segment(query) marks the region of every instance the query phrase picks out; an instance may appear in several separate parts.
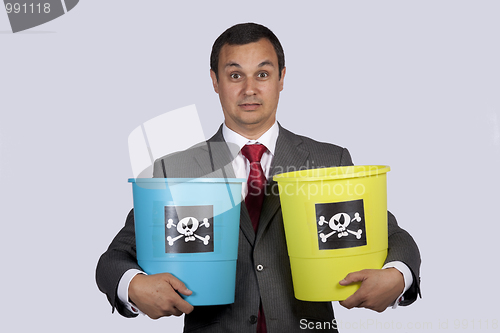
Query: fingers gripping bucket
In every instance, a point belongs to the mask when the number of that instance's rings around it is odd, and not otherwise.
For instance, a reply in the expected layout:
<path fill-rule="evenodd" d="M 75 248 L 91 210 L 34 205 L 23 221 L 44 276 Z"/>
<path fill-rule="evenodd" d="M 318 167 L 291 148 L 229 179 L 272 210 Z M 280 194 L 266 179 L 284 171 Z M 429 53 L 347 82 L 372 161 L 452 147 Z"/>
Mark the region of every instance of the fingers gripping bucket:
<path fill-rule="evenodd" d="M 348 273 L 365 269 L 381 269 L 387 256 L 388 239 L 387 217 L 386 173 L 391 169 L 387 166 L 350 166 L 343 167 L 303 170 L 276 175 L 274 178 L 278 183 L 289 257 L 291 266 L 295 297 L 300 300 L 309 301 L 333 301 L 344 300 L 355 292 L 359 287 L 359 283 L 341 287 L 338 282 L 344 278 Z"/>
<path fill-rule="evenodd" d="M 238 246 L 241 193 L 242 179 L 206 178 L 191 179 L 173 178 L 129 179 L 133 186 L 135 229 L 137 256 L 138 263 L 147 274 L 170 273 L 184 283 L 188 289 L 192 290 L 192 296 L 183 296 L 191 305 L 208 305 L 229 304 L 234 302 L 236 267 Z"/>

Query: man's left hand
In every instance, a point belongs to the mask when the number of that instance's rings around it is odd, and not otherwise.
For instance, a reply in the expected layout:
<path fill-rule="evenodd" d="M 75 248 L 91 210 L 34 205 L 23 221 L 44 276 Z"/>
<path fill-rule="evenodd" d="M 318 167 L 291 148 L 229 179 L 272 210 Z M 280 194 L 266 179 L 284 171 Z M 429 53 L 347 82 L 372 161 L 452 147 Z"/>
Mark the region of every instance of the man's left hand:
<path fill-rule="evenodd" d="M 349 309 L 356 307 L 364 307 L 378 312 L 382 312 L 396 300 L 404 290 L 404 279 L 402 274 L 395 268 L 389 268 L 385 269 L 367 269 L 350 273 L 338 283 L 344 286 L 356 282 L 361 282 L 360 288 L 352 295 L 344 301 L 339 302 L 341 305 Z"/>

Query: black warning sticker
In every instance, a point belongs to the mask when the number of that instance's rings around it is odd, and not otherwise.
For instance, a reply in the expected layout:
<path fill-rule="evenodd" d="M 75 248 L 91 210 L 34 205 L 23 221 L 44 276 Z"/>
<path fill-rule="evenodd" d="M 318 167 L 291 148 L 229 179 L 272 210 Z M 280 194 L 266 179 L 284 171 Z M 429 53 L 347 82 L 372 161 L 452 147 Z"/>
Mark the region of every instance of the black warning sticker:
<path fill-rule="evenodd" d="M 315 204 L 318 238 L 319 250 L 332 249 L 337 249 L 363 246 L 367 244 L 366 237 L 365 221 L 363 199 L 351 201 L 330 203 L 325 203 Z"/>
<path fill-rule="evenodd" d="M 213 228 L 213 206 L 165 206 L 165 253 L 189 253 L 210 252 L 214 251 L 213 239 L 214 235 Z"/>

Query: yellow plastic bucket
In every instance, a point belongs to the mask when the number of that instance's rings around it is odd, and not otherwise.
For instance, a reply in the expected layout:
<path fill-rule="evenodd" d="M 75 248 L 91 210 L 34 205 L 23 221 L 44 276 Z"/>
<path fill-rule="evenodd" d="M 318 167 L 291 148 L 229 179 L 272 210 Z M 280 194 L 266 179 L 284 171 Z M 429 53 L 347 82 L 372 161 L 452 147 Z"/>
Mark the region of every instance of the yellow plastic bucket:
<path fill-rule="evenodd" d="M 386 173 L 391 169 L 387 166 L 369 165 L 371 166 L 352 166 L 303 170 L 275 175 L 273 178 L 278 184 L 288 251 L 291 266 L 295 297 L 300 300 L 309 301 L 336 301 L 345 300 L 359 288 L 359 283 L 341 287 L 338 282 L 344 278 L 348 273 L 365 269 L 381 269 L 387 256 L 388 239 L 387 222 L 387 196 Z"/>

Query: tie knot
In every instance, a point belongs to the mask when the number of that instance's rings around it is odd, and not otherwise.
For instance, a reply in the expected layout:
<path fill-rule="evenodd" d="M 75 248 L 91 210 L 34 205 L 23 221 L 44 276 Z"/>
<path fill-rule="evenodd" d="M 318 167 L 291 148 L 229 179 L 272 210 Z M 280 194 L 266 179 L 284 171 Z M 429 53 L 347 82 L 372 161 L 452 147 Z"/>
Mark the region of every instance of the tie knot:
<path fill-rule="evenodd" d="M 242 154 L 248 159 L 250 163 L 259 162 L 260 162 L 261 159 L 263 154 L 267 149 L 264 145 L 260 144 L 253 144 L 251 145 L 245 145 L 241 150 Z"/>

